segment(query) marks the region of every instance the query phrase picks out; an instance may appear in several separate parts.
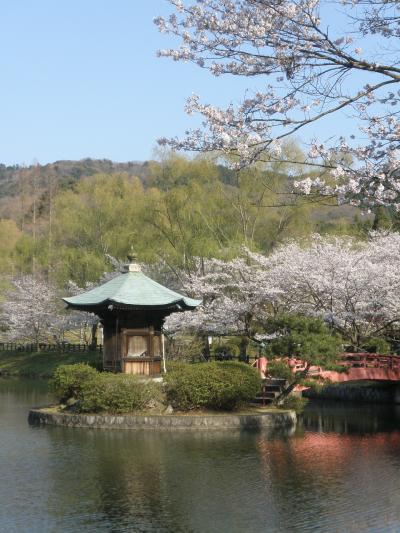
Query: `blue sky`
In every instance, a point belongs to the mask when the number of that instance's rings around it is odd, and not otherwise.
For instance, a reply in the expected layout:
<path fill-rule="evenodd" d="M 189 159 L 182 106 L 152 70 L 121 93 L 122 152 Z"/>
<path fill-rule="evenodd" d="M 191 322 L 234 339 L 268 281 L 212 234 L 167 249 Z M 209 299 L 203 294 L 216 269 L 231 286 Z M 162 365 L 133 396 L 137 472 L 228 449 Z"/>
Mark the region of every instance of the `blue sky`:
<path fill-rule="evenodd" d="M 169 13 L 168 3 L 161 0 L 0 0 L 2 26 L 0 33 L 0 162 L 7 164 L 30 164 L 36 159 L 42 164 L 62 159 L 105 158 L 117 161 L 144 160 L 152 157 L 157 138 L 182 134 L 185 129 L 196 125 L 196 121 L 185 115 L 183 109 L 186 97 L 195 92 L 206 101 L 218 104 L 240 99 L 249 81 L 229 78 L 216 79 L 193 65 L 177 63 L 156 57 L 156 50 L 174 45 L 167 36 L 159 34 L 152 21 L 155 16 Z"/>

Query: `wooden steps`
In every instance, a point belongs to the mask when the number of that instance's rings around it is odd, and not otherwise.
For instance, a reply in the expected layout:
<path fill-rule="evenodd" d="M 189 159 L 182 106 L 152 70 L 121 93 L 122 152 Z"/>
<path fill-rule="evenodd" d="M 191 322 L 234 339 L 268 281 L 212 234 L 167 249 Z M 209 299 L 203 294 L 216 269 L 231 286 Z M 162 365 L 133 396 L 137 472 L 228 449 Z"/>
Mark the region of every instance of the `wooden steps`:
<path fill-rule="evenodd" d="M 286 379 L 272 378 L 270 379 L 264 379 L 261 388 L 260 393 L 255 399 L 256 404 L 262 403 L 263 405 L 271 403 L 275 400 L 275 398 L 279 396 L 281 392 L 286 385 Z"/>

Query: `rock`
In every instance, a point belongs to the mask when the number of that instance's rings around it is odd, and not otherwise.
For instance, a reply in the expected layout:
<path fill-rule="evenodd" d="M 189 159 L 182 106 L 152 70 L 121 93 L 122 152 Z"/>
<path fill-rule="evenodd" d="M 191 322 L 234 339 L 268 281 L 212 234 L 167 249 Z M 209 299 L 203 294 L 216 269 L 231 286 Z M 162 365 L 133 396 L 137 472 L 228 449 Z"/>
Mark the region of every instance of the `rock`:
<path fill-rule="evenodd" d="M 164 404 L 158 400 L 152 399 L 147 403 L 147 408 L 152 410 L 156 410 L 161 413 L 164 409 Z"/>
<path fill-rule="evenodd" d="M 78 412 L 79 410 L 80 402 L 81 401 L 75 398 L 69 398 L 66 403 L 66 410 L 73 412 Z"/>
<path fill-rule="evenodd" d="M 78 400 L 76 398 L 72 397 L 73 398 L 69 398 L 66 403 L 67 406 L 70 407 L 76 404 Z"/>
<path fill-rule="evenodd" d="M 169 404 L 165 410 L 164 409 L 164 414 L 168 415 L 173 413 L 174 411 L 173 407 L 170 405 Z"/>

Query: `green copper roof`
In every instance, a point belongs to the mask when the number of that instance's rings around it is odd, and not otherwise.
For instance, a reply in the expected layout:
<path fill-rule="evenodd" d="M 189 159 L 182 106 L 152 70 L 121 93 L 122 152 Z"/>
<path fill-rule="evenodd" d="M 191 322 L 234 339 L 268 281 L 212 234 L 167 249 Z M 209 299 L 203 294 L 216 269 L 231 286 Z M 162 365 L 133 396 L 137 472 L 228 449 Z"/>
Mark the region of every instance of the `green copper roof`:
<path fill-rule="evenodd" d="M 75 308 L 85 308 L 89 306 L 98 306 L 102 304 L 111 304 L 113 303 L 142 308 L 145 307 L 169 307 L 174 304 L 179 305 L 184 309 L 193 309 L 199 305 L 202 301 L 189 298 L 167 288 L 156 282 L 145 275 L 141 272 L 128 272 L 122 274 L 103 284 L 93 289 L 73 297 L 62 298 L 68 305 Z"/>

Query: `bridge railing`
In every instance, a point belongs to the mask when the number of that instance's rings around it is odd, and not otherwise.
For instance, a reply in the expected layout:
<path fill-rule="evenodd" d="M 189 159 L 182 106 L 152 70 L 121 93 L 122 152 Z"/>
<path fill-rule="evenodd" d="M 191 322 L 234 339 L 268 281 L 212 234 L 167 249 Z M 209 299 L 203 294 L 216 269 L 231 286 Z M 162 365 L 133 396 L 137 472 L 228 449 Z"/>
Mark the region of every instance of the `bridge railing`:
<path fill-rule="evenodd" d="M 348 353 L 342 354 L 340 364 L 347 367 L 354 368 L 380 368 L 394 370 L 400 370 L 400 356 L 396 355 L 379 354 L 375 354 L 363 352 L 364 353 Z"/>
<path fill-rule="evenodd" d="M 378 369 L 391 370 L 400 372 L 400 355 L 395 355 L 379 354 L 373 353 L 362 352 L 358 353 L 342 353 L 337 363 L 346 368 L 361 368 Z M 306 367 L 305 362 L 300 359 L 293 359 L 283 358 L 287 363 L 293 372 L 303 371 Z M 308 375 L 317 377 L 326 371 L 324 368 L 317 366 L 311 366 L 308 371 Z"/>

